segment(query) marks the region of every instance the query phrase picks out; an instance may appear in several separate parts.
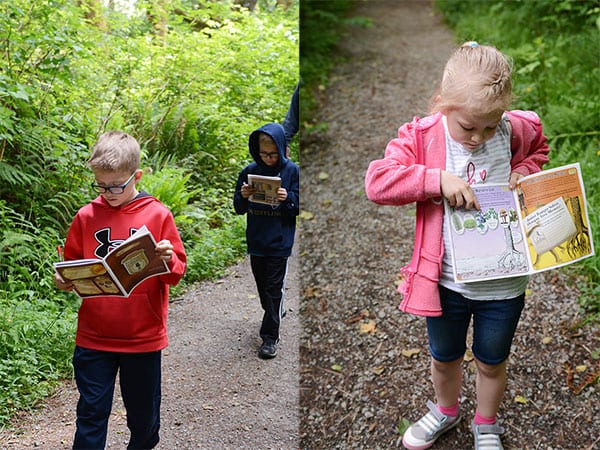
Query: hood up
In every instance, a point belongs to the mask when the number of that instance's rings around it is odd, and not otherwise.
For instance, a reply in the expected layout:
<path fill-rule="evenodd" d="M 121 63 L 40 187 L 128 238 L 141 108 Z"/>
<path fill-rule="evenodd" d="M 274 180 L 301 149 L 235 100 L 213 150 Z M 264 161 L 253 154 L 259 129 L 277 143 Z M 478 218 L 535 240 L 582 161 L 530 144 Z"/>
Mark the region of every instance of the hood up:
<path fill-rule="evenodd" d="M 269 123 L 251 133 L 249 140 L 249 151 L 254 160 L 259 166 L 265 170 L 265 173 L 271 172 L 274 174 L 278 173 L 287 163 L 287 159 L 285 155 L 286 151 L 286 141 L 284 127 L 278 123 Z M 258 137 L 261 132 L 270 136 L 275 143 L 279 154 L 279 161 L 277 165 L 273 167 L 267 166 L 262 160 L 259 154 L 259 142 Z"/>

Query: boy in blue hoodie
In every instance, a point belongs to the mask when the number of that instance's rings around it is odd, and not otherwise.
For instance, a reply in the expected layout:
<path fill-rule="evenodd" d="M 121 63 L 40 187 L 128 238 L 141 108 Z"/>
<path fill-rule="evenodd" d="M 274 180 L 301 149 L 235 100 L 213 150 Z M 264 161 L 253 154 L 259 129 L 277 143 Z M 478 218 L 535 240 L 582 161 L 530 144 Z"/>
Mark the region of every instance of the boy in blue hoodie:
<path fill-rule="evenodd" d="M 260 335 L 263 341 L 258 356 L 266 360 L 277 356 L 280 322 L 285 313 L 284 301 L 285 278 L 287 270 L 287 260 L 291 253 L 294 241 L 296 225 L 296 218 L 299 213 L 299 167 L 286 157 L 286 138 L 283 126 L 276 123 L 269 123 L 251 133 L 249 140 L 249 150 L 254 162 L 245 167 L 238 176 L 233 201 L 236 214 L 247 214 L 246 240 L 252 269 L 264 314 L 260 331 Z M 281 184 L 276 193 L 277 204 L 272 205 L 250 201 L 250 197 L 256 192 L 255 187 L 248 183 L 248 174 L 281 178 Z"/>

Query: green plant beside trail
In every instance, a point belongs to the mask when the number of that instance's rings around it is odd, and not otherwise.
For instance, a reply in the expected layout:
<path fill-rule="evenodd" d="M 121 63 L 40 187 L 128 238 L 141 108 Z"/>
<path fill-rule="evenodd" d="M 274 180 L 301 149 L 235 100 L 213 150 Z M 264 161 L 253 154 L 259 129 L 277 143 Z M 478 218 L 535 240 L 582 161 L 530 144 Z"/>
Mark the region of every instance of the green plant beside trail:
<path fill-rule="evenodd" d="M 328 1 L 306 0 L 300 3 L 300 32 L 301 36 L 300 51 L 302 87 L 301 92 L 301 117 L 309 119 L 300 124 L 306 134 L 327 126 L 324 124 L 315 124 L 310 120 L 314 115 L 314 110 L 318 105 L 319 93 L 327 85 L 330 70 L 336 63 L 338 58 L 335 54 L 335 47 L 348 31 L 349 27 L 353 25 L 364 26 L 371 26 L 371 21 L 367 18 L 352 16 L 350 13 L 355 4 L 355 0 L 332 0 Z"/>
<path fill-rule="evenodd" d="M 540 0 L 532 2 L 437 0 L 436 5 L 454 31 L 458 43 L 471 40 L 495 46 L 513 58 L 515 70 L 513 78 L 516 108 L 534 110 L 540 115 L 551 148 L 549 168 L 575 162 L 581 163 L 596 252 L 600 245 L 600 132 L 598 128 L 600 117 L 600 8 L 596 1 Z M 582 277 L 580 303 L 588 315 L 587 320 L 600 320 L 600 258 L 594 257 L 564 269 Z"/>
<path fill-rule="evenodd" d="M 91 145 L 102 131 L 118 128 L 135 136 L 142 146 L 142 168 L 146 170 L 139 187 L 160 198 L 172 211 L 188 252 L 188 270 L 182 286 L 172 290 L 173 298 L 183 293 L 187 284 L 219 276 L 245 253 L 243 218 L 234 214 L 231 202 L 237 173 L 250 161 L 247 142 L 249 133 L 266 122 L 282 122 L 298 77 L 298 1 L 285 10 L 274 0 L 260 0 L 253 12 L 229 2 L 197 1 L 193 7 L 185 2 L 137 2 L 148 9 L 128 16 L 110 7 L 93 16 L 75 1 L 37 2 L 15 0 L 0 3 L 0 51 L 3 57 L 0 66 L 0 427 L 18 410 L 30 407 L 52 391 L 58 380 L 70 376 L 76 316 L 80 301 L 74 294 L 61 292 L 54 288 L 52 263 L 57 260 L 56 246 L 62 242 L 76 210 L 94 197 L 89 187 L 93 175 L 86 165 Z M 291 157 L 298 159 L 298 138 L 291 142 Z"/>

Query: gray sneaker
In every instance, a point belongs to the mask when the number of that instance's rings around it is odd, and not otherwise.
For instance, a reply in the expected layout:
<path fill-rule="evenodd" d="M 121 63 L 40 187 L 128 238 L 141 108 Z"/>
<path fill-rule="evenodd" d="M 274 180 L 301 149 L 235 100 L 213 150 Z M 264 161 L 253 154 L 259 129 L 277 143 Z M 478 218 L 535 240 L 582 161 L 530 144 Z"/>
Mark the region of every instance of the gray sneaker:
<path fill-rule="evenodd" d="M 473 424 L 472 429 L 475 442 L 475 450 L 504 450 L 499 436 L 504 433 L 505 429 L 497 424 L 489 425 L 482 424 L 480 425 Z"/>
<path fill-rule="evenodd" d="M 429 412 L 418 421 L 409 427 L 403 435 L 402 443 L 407 450 L 423 450 L 429 448 L 436 441 L 438 437 L 458 424 L 460 420 L 460 413 L 455 417 L 443 415 L 432 401 L 427 401 Z"/>

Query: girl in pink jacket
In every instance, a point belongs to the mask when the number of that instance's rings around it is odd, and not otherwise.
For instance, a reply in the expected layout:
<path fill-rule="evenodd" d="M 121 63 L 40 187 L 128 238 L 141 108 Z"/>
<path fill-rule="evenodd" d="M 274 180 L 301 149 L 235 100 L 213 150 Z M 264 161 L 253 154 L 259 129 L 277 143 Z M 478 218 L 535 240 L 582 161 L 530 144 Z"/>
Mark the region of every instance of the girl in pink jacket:
<path fill-rule="evenodd" d="M 549 151 L 538 116 L 533 112 L 507 111 L 512 99 L 511 66 L 506 56 L 494 48 L 469 42 L 456 50 L 446 64 L 439 93 L 433 98 L 431 115 L 421 119 L 417 118 L 399 128 L 398 137 L 388 143 L 384 159 L 371 161 L 366 176 L 366 194 L 371 201 L 384 205 L 402 205 L 417 202 L 415 245 L 411 263 L 401 269 L 403 281 L 398 291 L 403 295 L 400 310 L 426 317 L 431 357 L 431 372 L 437 403 L 427 402 L 429 411 L 405 432 L 402 443 L 407 449 L 418 450 L 430 447 L 440 435 L 457 425 L 460 419 L 459 398 L 462 381 L 462 365 L 469 325 L 473 322 L 473 350 L 478 370 L 476 391 L 477 401 L 472 427 L 476 448 L 503 448 L 499 436 L 505 431 L 495 421 L 506 385 L 506 364 L 515 330 L 523 307 L 527 276 L 471 283 L 454 282 L 451 257 L 444 251 L 448 233 L 442 198 L 456 208 L 479 209 L 478 201 L 470 186 L 475 183 L 508 183 L 513 188 L 521 177 L 540 171 Z"/>

